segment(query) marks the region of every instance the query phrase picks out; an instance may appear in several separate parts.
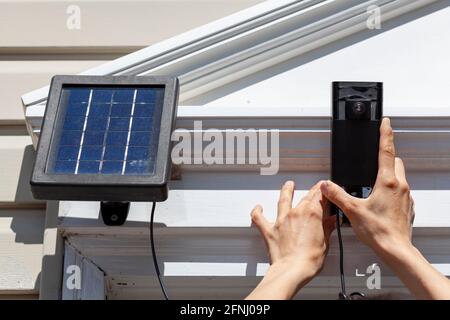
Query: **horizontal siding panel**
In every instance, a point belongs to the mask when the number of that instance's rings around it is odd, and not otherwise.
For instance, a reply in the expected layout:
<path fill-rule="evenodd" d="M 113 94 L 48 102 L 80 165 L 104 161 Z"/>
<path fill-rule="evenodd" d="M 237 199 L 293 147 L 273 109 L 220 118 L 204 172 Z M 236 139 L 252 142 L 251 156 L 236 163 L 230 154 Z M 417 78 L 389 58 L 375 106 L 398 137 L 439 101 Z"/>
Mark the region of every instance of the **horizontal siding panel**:
<path fill-rule="evenodd" d="M 0 209 L 0 300 L 4 293 L 9 298 L 11 294 L 28 293 L 33 294 L 38 293 L 39 285 L 39 279 L 41 268 L 43 235 L 45 215 L 45 210 L 32 210 Z"/>
<path fill-rule="evenodd" d="M 29 181 L 34 159 L 34 150 L 31 144 L 31 138 L 24 135 L 22 136 L 0 136 L 0 149 L 2 168 L 0 171 L 0 206 L 17 206 L 25 204 L 31 204 L 36 205 L 40 203 L 33 199 L 30 190 Z"/>
<path fill-rule="evenodd" d="M 187 0 L 159 1 L 152 0 L 136 1 L 81 1 L 75 2 L 80 11 L 80 29 L 71 29 L 67 28 L 67 22 L 71 15 L 67 13 L 69 6 L 73 5 L 73 1 L 48 1 L 8 1 L 0 3 L 0 30 L 14 30 L 14 32 L 3 33 L 0 42 L 0 51 L 7 52 L 20 50 L 29 51 L 40 51 L 44 48 L 49 48 L 53 51 L 69 48 L 73 51 L 85 52 L 102 51 L 110 52 L 127 51 L 134 50 L 165 39 L 261 2 L 263 0 Z"/>
<path fill-rule="evenodd" d="M 21 292 L 17 294 L 10 294 L 0 295 L 0 300 L 37 300 L 39 299 L 39 295 L 37 294 L 24 294 Z"/>
<path fill-rule="evenodd" d="M 70 56 L 65 58 L 65 60 L 45 60 L 45 57 L 28 57 L 28 60 L 0 61 L 0 95 L 1 99 L 0 116 L 0 124 L 17 123 L 24 123 L 24 113 L 22 103 L 20 97 L 23 94 L 40 86 L 48 85 L 52 76 L 56 74 L 75 74 L 105 62 L 104 60 L 67 60 Z"/>

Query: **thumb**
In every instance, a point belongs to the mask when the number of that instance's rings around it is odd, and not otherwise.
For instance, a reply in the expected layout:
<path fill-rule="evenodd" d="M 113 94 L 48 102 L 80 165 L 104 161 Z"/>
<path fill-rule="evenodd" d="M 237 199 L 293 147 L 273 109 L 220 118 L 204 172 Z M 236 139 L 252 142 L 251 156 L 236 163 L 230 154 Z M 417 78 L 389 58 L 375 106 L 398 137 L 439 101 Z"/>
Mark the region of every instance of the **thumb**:
<path fill-rule="evenodd" d="M 348 215 L 348 212 L 353 213 L 356 203 L 359 200 L 349 194 L 342 188 L 336 184 L 330 181 L 326 181 L 321 184 L 321 192 L 328 200 L 336 205 Z"/>

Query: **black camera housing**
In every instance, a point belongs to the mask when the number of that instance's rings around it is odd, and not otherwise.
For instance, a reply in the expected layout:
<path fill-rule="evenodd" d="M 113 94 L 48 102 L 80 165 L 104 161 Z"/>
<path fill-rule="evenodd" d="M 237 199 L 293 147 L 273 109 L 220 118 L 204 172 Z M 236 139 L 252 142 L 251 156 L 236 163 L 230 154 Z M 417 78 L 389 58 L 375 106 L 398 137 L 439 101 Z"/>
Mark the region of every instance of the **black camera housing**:
<path fill-rule="evenodd" d="M 332 113 L 331 162 L 331 180 L 341 186 L 349 193 L 356 197 L 365 198 L 370 194 L 375 183 L 378 170 L 379 130 L 382 118 L 382 83 L 376 82 L 332 82 Z M 338 213 L 339 208 L 332 207 L 332 214 Z"/>

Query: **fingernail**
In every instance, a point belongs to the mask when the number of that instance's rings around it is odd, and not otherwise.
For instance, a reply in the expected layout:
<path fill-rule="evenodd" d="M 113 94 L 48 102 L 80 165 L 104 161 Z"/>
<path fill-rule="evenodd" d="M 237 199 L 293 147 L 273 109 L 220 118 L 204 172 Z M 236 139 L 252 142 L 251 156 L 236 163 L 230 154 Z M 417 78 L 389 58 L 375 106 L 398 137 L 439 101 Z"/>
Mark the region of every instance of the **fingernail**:
<path fill-rule="evenodd" d="M 293 187 L 294 183 L 292 180 L 288 180 L 290 181 L 286 181 L 285 184 L 286 187 Z"/>
<path fill-rule="evenodd" d="M 328 181 L 324 181 L 321 185 L 321 192 L 325 195 L 327 196 L 328 195 L 328 191 L 329 185 Z"/>

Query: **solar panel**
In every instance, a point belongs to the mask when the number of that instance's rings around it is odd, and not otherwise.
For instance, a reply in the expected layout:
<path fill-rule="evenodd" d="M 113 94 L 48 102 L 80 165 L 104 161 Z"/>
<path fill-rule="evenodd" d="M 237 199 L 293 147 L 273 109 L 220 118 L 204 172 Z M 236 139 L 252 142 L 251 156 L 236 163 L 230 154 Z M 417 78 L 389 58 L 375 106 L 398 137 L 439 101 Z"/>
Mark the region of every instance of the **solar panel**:
<path fill-rule="evenodd" d="M 160 125 L 160 118 L 164 95 L 164 88 L 102 87 L 85 87 L 63 87 L 60 108 L 65 111 L 63 125 L 59 132 L 55 136 L 58 141 L 53 162 L 48 168 L 49 172 L 60 174 L 98 174 L 132 175 L 153 174 L 155 167 L 155 154 Z"/>
<path fill-rule="evenodd" d="M 31 182 L 33 195 L 38 199 L 55 200 L 145 201 L 163 201 L 167 196 L 167 182 L 170 172 L 170 138 L 174 128 L 178 94 L 178 79 L 170 77 L 89 76 L 55 76 L 52 80 Z"/>

